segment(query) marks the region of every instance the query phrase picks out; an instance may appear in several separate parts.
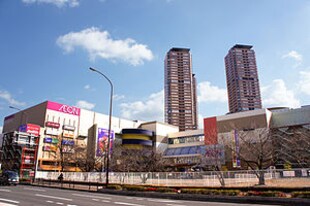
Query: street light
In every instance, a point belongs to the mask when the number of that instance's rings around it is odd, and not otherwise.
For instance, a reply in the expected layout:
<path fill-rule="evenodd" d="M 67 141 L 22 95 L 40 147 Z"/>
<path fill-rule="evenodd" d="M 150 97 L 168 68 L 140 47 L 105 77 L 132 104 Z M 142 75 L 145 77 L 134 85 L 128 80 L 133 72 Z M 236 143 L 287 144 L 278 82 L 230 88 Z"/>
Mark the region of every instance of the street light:
<path fill-rule="evenodd" d="M 19 108 L 13 106 L 9 106 L 9 108 L 14 109 L 21 112 L 22 116 L 21 119 L 21 123 L 19 124 L 22 124 L 23 118 L 24 115 L 25 117 L 26 125 L 28 122 L 28 117 L 27 113 Z"/>
<path fill-rule="evenodd" d="M 99 71 L 91 67 L 89 69 L 94 72 L 96 72 L 103 76 L 109 83 L 111 88 L 110 95 L 110 107 L 109 114 L 108 137 L 107 147 L 106 156 L 106 187 L 108 186 L 109 180 L 109 168 L 110 144 L 111 128 L 112 112 L 112 108 L 113 90 L 113 85 L 111 81 L 106 75 Z"/>

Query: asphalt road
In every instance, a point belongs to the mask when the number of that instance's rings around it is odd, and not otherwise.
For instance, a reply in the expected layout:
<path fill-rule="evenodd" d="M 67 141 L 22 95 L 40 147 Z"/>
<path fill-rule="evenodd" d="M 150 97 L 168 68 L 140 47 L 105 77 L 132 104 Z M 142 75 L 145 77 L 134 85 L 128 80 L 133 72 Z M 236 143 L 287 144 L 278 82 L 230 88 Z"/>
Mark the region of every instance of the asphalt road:
<path fill-rule="evenodd" d="M 77 191 L 69 190 L 64 190 L 52 188 L 40 187 L 36 187 L 21 185 L 16 186 L 12 186 L 0 187 L 0 206 L 57 206 L 61 205 L 66 206 L 131 206 L 231 206 L 235 205 L 250 206 L 254 206 L 254 204 L 221 203 L 213 202 L 199 202 L 193 201 L 173 200 L 163 199 L 143 198 L 126 196 L 110 195 L 100 193 L 86 192 Z M 260 206 L 256 204 L 255 204 L 255 206 Z"/>

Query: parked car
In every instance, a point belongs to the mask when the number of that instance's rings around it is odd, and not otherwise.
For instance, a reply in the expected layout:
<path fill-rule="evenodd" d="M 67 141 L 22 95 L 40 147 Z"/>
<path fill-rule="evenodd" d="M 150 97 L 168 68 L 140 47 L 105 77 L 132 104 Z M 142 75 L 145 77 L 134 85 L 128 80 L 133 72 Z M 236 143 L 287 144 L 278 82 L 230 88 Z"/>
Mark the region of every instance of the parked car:
<path fill-rule="evenodd" d="M 19 185 L 19 176 L 17 172 L 13 171 L 11 171 L 7 170 L 7 171 L 2 172 L 2 174 L 0 174 L 0 185 L 15 185 L 15 187 L 18 183 Z"/>

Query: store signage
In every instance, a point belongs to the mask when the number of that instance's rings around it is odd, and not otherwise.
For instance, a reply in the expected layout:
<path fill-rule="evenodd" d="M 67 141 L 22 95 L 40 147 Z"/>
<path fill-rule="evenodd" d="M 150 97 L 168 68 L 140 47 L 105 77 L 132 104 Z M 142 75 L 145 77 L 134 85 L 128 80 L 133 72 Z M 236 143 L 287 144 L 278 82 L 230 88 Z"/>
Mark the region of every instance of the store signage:
<path fill-rule="evenodd" d="M 74 138 L 74 134 L 67 132 L 63 132 L 63 137 Z"/>
<path fill-rule="evenodd" d="M 52 143 L 52 138 L 44 138 L 44 143 Z"/>
<path fill-rule="evenodd" d="M 55 146 L 44 146 L 43 149 L 43 151 L 51 151 L 56 152 L 57 151 L 57 147 Z"/>
<path fill-rule="evenodd" d="M 35 136 L 39 136 L 40 132 L 40 127 L 39 125 L 31 124 L 23 124 L 25 125 L 21 125 L 19 128 L 20 133 L 21 132 L 25 132 L 31 134 Z"/>
<path fill-rule="evenodd" d="M 74 141 L 72 140 L 62 140 L 62 145 L 74 145 Z"/>
<path fill-rule="evenodd" d="M 73 126 L 67 125 L 63 125 L 63 130 L 74 131 L 75 129 L 75 127 Z"/>
<path fill-rule="evenodd" d="M 47 127 L 55 128 L 59 128 L 60 126 L 60 124 L 56 122 L 53 122 L 50 121 L 46 122 L 46 124 Z"/>
<path fill-rule="evenodd" d="M 59 134 L 58 130 L 51 128 L 46 128 L 45 133 L 45 134 L 50 135 L 54 135 L 55 136 L 59 135 Z"/>
<path fill-rule="evenodd" d="M 53 110 L 56 111 L 65 113 L 73 115 L 80 116 L 80 108 L 78 108 L 76 107 L 63 104 L 55 103 L 57 102 L 52 102 L 48 101 L 47 104 L 47 109 Z"/>

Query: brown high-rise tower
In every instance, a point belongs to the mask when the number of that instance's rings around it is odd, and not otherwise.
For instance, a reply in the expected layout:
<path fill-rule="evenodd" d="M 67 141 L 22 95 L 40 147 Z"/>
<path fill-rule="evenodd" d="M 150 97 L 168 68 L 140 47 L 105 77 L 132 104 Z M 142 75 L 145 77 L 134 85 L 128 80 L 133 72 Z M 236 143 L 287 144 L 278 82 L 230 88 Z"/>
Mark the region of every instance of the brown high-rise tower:
<path fill-rule="evenodd" d="M 225 58 L 226 75 L 228 96 L 229 108 L 229 112 L 231 113 L 243 111 L 259 109 L 262 108 L 261 98 L 260 91 L 258 75 L 254 50 L 251 50 L 252 46 L 248 45 L 241 45 L 237 44 L 231 48 Z"/>
<path fill-rule="evenodd" d="M 195 76 L 192 72 L 192 63 L 191 58 L 190 49 L 184 48 L 171 48 L 165 58 L 165 122 L 179 127 L 180 131 L 191 130 L 197 129 L 197 106 L 196 85 L 196 81 Z"/>

